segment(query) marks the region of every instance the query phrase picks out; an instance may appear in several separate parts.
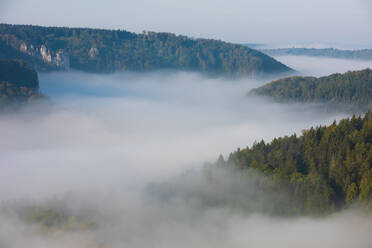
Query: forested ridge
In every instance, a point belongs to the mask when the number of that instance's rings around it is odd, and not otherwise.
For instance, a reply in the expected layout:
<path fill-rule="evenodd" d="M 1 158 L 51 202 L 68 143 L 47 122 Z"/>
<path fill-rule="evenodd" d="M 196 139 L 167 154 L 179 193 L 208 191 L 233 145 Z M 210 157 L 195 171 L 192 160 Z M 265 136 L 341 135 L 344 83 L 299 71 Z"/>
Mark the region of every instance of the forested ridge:
<path fill-rule="evenodd" d="M 39 83 L 38 79 L 37 72 L 26 64 L 24 61 L 18 60 L 0 60 L 0 108 L 3 108 L 13 103 L 25 102 L 34 100 L 41 97 L 39 90 Z"/>
<path fill-rule="evenodd" d="M 254 171 L 263 176 L 257 184 L 264 191 L 278 192 L 287 190 L 289 197 L 283 205 L 277 204 L 275 212 L 282 214 L 307 214 L 314 215 L 329 213 L 358 204 L 368 209 L 372 209 L 372 115 L 370 111 L 362 117 L 358 116 L 342 120 L 329 126 L 320 126 L 304 130 L 299 138 L 295 135 L 276 138 L 270 142 L 257 142 L 250 147 L 239 149 L 230 154 L 226 162 L 221 155 L 216 163 L 217 165 L 237 168 L 243 172 L 249 173 Z"/>
<path fill-rule="evenodd" d="M 366 69 L 359 71 L 350 71 L 343 74 L 338 73 L 323 77 L 318 78 L 314 77 L 304 77 L 296 76 L 280 79 L 269 83 L 261 87 L 252 90 L 249 94 L 252 94 L 270 97 L 276 101 L 281 102 L 313 102 L 343 104 L 356 106 L 363 111 L 372 110 L 372 69 Z"/>
<path fill-rule="evenodd" d="M 291 72 L 290 68 L 270 57 L 256 50 L 251 49 L 245 46 L 209 39 L 195 39 L 169 33 L 144 32 L 137 34 L 121 30 L 109 30 L 82 28 L 50 27 L 44 27 L 28 25 L 18 25 L 0 24 L 0 57 L 10 58 L 23 56 L 23 59 L 27 59 L 40 70 L 64 69 L 69 68 L 91 72 L 140 71 L 163 69 L 177 69 L 204 72 L 214 74 L 260 76 L 264 75 Z"/>

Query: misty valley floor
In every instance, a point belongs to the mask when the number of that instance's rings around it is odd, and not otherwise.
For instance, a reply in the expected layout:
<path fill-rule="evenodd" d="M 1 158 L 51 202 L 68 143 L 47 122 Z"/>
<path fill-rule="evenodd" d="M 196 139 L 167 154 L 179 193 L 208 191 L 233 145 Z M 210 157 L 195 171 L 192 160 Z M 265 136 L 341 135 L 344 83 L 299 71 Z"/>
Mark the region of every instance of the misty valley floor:
<path fill-rule="evenodd" d="M 56 231 L 50 234 L 40 231 L 36 225 L 27 224 L 13 211 L 1 211 L 0 216 L 0 247 L 82 247 L 240 247 L 244 246 L 253 247 L 368 247 L 372 242 L 370 235 L 372 229 L 371 218 L 355 210 L 313 219 L 308 217 L 294 218 L 275 217 L 223 207 L 201 205 L 202 200 L 216 198 L 239 202 L 238 194 L 224 192 L 224 186 L 217 190 L 195 177 L 191 180 L 177 180 L 178 175 L 202 168 L 204 162 L 216 160 L 219 154 L 226 155 L 237 148 L 249 146 L 262 139 L 269 141 L 275 137 L 294 134 L 312 126 L 324 125 L 348 116 L 346 113 L 325 110 L 317 105 L 277 104 L 263 99 L 245 96 L 250 89 L 262 85 L 267 81 L 244 79 L 237 80 L 211 79 L 195 73 L 178 72 L 136 73 L 122 73 L 106 75 L 88 74 L 75 71 L 39 74 L 41 90 L 52 99 L 49 103 L 25 108 L 18 114 L 0 116 L 0 166 L 5 173 L 0 174 L 0 199 L 6 206 L 10 205 L 17 209 L 25 205 L 43 205 L 94 221 L 97 225 L 96 229 L 73 232 Z M 306 74 L 320 76 L 335 72 L 372 67 L 370 62 L 352 62 L 343 60 L 299 57 L 283 57 L 278 59 Z M 170 191 L 179 196 L 166 201 L 161 194 L 151 194 L 153 185 L 167 185 L 172 182 Z M 186 196 L 200 192 L 190 202 Z M 230 177 L 224 177 L 228 186 Z"/>

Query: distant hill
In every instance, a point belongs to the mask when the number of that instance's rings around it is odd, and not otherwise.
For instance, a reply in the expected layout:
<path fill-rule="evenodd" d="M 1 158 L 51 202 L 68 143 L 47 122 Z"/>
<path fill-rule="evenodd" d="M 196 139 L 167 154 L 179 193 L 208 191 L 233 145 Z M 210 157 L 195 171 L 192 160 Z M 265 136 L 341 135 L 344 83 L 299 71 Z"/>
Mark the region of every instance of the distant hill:
<path fill-rule="evenodd" d="M 244 43 L 241 45 L 247 46 L 247 47 L 259 50 L 261 48 L 266 46 L 265 44 L 261 43 Z"/>
<path fill-rule="evenodd" d="M 19 58 L 24 59 L 31 64 L 38 70 L 73 69 L 91 72 L 140 71 L 146 71 L 162 69 L 174 69 L 195 71 L 213 74 L 221 74 L 235 76 L 260 76 L 274 74 L 285 73 L 293 71 L 288 67 L 263 53 L 245 46 L 209 39 L 195 39 L 168 33 L 145 32 L 138 34 L 120 30 L 110 30 L 79 28 L 53 27 L 44 27 L 28 25 L 18 25 L 0 24 L 0 58 Z"/>
<path fill-rule="evenodd" d="M 333 74 L 329 76 L 317 78 L 315 77 L 304 77 L 296 76 L 284 78 L 269 83 L 261 87 L 252 90 L 249 94 L 261 95 L 269 97 L 279 102 L 307 102 L 326 103 L 350 105 L 356 106 L 363 111 L 370 110 L 372 109 L 372 69 L 364 69 L 366 70 L 348 72 L 343 74 Z"/>
<path fill-rule="evenodd" d="M 265 49 L 259 50 L 271 56 L 282 56 L 286 55 L 297 56 L 312 56 L 319 57 L 340 58 L 344 59 L 365 60 L 372 60 L 372 49 L 352 50 L 343 50 L 331 48 L 320 49 L 310 48 L 281 48 L 277 49 Z"/>
<path fill-rule="evenodd" d="M 39 87 L 39 83 L 37 73 L 35 70 L 28 66 L 27 66 L 25 62 L 18 60 L 0 60 L 0 109 L 1 109 L 13 103 L 18 103 L 32 101 L 32 100 L 40 98 Z"/>

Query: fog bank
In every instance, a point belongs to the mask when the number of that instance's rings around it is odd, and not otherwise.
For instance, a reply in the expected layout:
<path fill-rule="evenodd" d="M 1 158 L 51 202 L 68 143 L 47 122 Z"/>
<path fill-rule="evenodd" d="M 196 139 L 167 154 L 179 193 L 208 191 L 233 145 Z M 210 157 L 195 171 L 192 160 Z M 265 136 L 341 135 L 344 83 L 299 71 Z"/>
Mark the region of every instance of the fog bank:
<path fill-rule="evenodd" d="M 40 74 L 40 86 L 42 91 L 52 99 L 48 102 L 23 108 L 20 112 L 0 116 L 0 200 L 2 204 L 0 215 L 0 247 L 6 247 L 102 247 L 205 247 L 339 247 L 368 247 L 372 242 L 369 234 L 372 228 L 371 217 L 357 211 L 343 212 L 321 218 L 302 217 L 298 218 L 273 217 L 260 210 L 278 201 L 285 203 L 286 195 L 284 191 L 279 194 L 258 191 L 253 177 L 241 185 L 240 175 L 220 174 L 215 182 L 199 174 L 205 161 L 214 162 L 221 152 L 225 157 L 239 147 L 249 146 L 262 139 L 269 141 L 275 137 L 297 133 L 312 126 L 329 124 L 348 115 L 344 113 L 326 110 L 319 105 L 301 104 L 278 104 L 259 98 L 247 97 L 246 93 L 251 89 L 268 82 L 248 79 L 230 80 L 218 78 L 207 78 L 196 73 L 177 72 L 121 73 L 106 75 L 72 72 Z M 21 217 L 16 210 L 29 205 L 55 209 L 69 215 L 82 216 L 97 223 L 97 229 L 71 232 L 60 230 L 45 232 L 36 224 L 30 224 Z M 313 63 L 299 58 L 297 62 L 290 58 L 295 69 L 315 75 L 342 70 L 344 61 L 333 63 L 320 58 Z M 354 64 L 355 69 L 366 65 Z"/>
<path fill-rule="evenodd" d="M 368 68 L 372 68 L 372 61 L 362 61 L 346 59 L 328 58 L 322 57 L 300 56 L 277 56 L 276 59 L 297 71 L 302 75 L 307 76 L 314 76 L 318 77 L 325 76 L 335 73 L 344 73 L 348 71 L 362 70 Z"/>

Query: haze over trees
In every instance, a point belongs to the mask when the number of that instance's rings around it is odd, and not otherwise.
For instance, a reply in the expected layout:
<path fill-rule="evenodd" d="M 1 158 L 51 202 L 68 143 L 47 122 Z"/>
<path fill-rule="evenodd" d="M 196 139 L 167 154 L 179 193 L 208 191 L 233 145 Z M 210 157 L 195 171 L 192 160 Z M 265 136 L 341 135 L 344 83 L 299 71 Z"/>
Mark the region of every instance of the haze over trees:
<path fill-rule="evenodd" d="M 68 68 L 91 72 L 140 71 L 145 71 L 163 69 L 176 69 L 214 74 L 257 76 L 292 72 L 290 68 L 270 57 L 256 50 L 251 49 L 245 46 L 209 39 L 195 39 L 169 33 L 144 32 L 140 34 L 119 30 L 108 30 L 83 28 L 45 27 L 26 25 L 16 25 L 0 24 L 0 57 L 21 57 L 31 63 L 39 70 L 64 69 Z"/>
<path fill-rule="evenodd" d="M 237 150 L 230 154 L 226 162 L 221 155 L 215 164 L 222 167 L 232 166 L 248 174 L 254 172 L 259 172 L 262 176 L 257 183 L 258 187 L 264 192 L 270 191 L 279 192 L 284 191 L 288 192 L 289 198 L 284 205 L 277 204 L 275 209 L 278 214 L 298 214 L 321 215 L 349 207 L 358 203 L 370 210 L 372 206 L 372 115 L 369 111 L 364 117 L 354 117 L 335 122 L 329 126 L 318 126 L 303 131 L 301 136 L 294 135 L 277 138 L 267 143 L 260 141 L 249 147 Z"/>
<path fill-rule="evenodd" d="M 350 50 L 344 50 L 332 48 L 317 49 L 315 48 L 279 48 L 275 49 L 260 49 L 262 52 L 271 56 L 308 56 L 323 57 L 336 58 L 345 59 L 366 60 L 372 60 L 372 49 Z"/>
<path fill-rule="evenodd" d="M 338 105 L 340 104 L 354 106 L 363 111 L 372 110 L 372 69 L 367 69 L 359 71 L 352 71 L 342 74 L 338 73 L 323 77 L 318 78 L 314 77 L 303 77 L 297 76 L 289 77 L 273 81 L 261 87 L 252 90 L 249 94 L 251 94 L 269 97 L 278 102 L 304 102 L 325 103 Z"/>
<path fill-rule="evenodd" d="M 323 248 L 372 248 L 372 34 L 371 30 L 372 0 L 312 1 L 308 3 L 290 0 L 214 1 L 127 1 L 109 0 L 105 1 L 73 0 L 57 1 L 35 0 L 0 0 L 0 248 Z M 277 44 L 329 44 L 369 50 L 313 49 L 272 49 Z"/>

